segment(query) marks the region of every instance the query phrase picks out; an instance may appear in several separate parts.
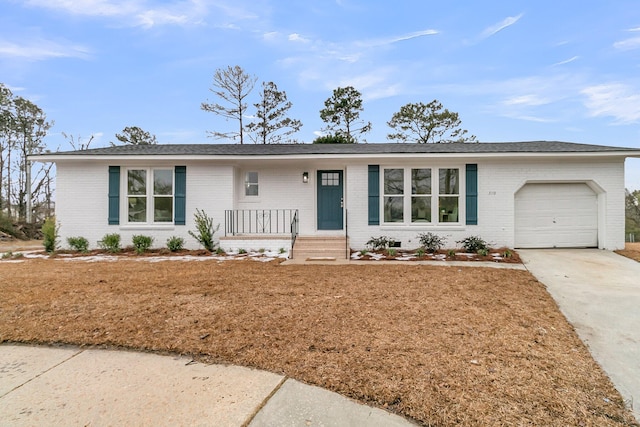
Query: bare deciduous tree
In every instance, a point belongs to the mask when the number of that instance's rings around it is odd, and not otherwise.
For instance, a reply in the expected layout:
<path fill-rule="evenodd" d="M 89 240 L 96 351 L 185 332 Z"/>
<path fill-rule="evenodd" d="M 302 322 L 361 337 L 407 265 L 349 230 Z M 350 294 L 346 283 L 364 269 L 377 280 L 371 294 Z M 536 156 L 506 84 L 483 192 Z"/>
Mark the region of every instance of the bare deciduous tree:
<path fill-rule="evenodd" d="M 236 132 L 230 132 L 210 131 L 209 135 L 217 139 L 230 139 L 237 140 L 240 144 L 244 144 L 244 126 L 243 119 L 247 109 L 246 97 L 251 93 L 257 80 L 256 76 L 251 76 L 244 71 L 241 67 L 237 65 L 233 67 L 229 66 L 223 69 L 217 69 L 214 74 L 213 80 L 213 84 L 210 91 L 223 101 L 223 105 L 215 102 L 209 103 L 203 102 L 200 107 L 205 111 L 211 112 L 224 118 L 238 121 L 238 127 Z"/>

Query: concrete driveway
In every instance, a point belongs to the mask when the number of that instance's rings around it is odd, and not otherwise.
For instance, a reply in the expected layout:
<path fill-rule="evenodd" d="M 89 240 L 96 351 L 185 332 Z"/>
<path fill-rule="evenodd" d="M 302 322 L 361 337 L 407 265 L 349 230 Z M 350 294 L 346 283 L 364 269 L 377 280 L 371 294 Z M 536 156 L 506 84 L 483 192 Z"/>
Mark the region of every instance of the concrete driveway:
<path fill-rule="evenodd" d="M 594 358 L 603 368 L 632 409 L 636 419 L 640 420 L 640 263 L 608 251 L 593 249 L 550 249 L 546 250 L 522 250 L 518 251 L 527 269 L 541 282 L 546 285 L 549 292 L 558 304 L 562 312 L 575 328 L 582 341 L 588 346 Z"/>

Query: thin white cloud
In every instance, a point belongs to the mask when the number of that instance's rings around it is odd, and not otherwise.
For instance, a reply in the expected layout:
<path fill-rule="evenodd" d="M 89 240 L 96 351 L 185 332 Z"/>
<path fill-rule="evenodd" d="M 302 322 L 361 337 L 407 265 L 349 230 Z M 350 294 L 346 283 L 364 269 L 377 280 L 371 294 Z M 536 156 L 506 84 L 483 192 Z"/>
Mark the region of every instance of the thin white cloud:
<path fill-rule="evenodd" d="M 426 30 L 418 31 L 414 32 L 404 35 L 393 38 L 389 40 L 390 43 L 394 43 L 402 41 L 405 41 L 417 38 L 431 35 L 435 35 L 439 34 L 439 31 L 432 29 L 428 29 Z"/>
<path fill-rule="evenodd" d="M 141 13 L 137 15 L 141 25 L 146 28 L 150 28 L 154 26 L 165 24 L 184 25 L 188 21 L 188 17 L 185 15 L 176 15 L 165 11 L 148 10 Z"/>
<path fill-rule="evenodd" d="M 80 58 L 84 59 L 89 58 L 90 50 L 84 46 L 63 42 L 59 42 L 39 38 L 30 40 L 18 42 L 13 42 L 4 40 L 0 40 L 0 57 L 18 58 L 36 61 L 57 58 Z"/>
<path fill-rule="evenodd" d="M 640 122 L 640 93 L 637 89 L 622 83 L 615 82 L 613 83 L 590 86 L 583 89 L 581 93 L 586 96 L 585 106 L 587 107 L 592 117 L 613 117 L 616 124 L 628 124 Z"/>
<path fill-rule="evenodd" d="M 141 10 L 142 6 L 140 2 L 135 0 L 130 1 L 128 0 L 27 0 L 25 5 L 65 11 L 75 15 L 100 16 L 123 16 L 135 14 Z"/>
<path fill-rule="evenodd" d="M 104 17 L 117 20 L 124 25 L 148 28 L 164 25 L 179 25 L 177 26 L 200 24 L 209 13 L 209 9 L 213 7 L 221 11 L 220 15 L 223 20 L 230 20 L 253 19 L 257 17 L 255 13 L 231 3 L 227 4 L 222 1 L 213 3 L 207 0 L 197 0 L 167 1 L 157 2 L 150 0 L 26 0 L 25 5 L 61 11 L 74 15 L 97 17 Z M 233 26 L 234 24 L 226 22 L 221 26 Z"/>
<path fill-rule="evenodd" d="M 481 38 L 486 38 L 490 37 L 507 28 L 513 25 L 521 19 L 523 15 L 523 13 L 516 16 L 506 18 L 502 21 L 485 29 L 481 34 Z"/>
<path fill-rule="evenodd" d="M 301 36 L 301 35 L 297 33 L 293 33 L 288 36 L 288 40 L 294 42 L 308 43 L 311 41 L 310 40 Z"/>
<path fill-rule="evenodd" d="M 557 120 L 546 118 L 529 115 L 509 114 L 503 114 L 504 117 L 508 117 L 514 119 L 539 123 L 552 123 L 557 121 Z"/>
<path fill-rule="evenodd" d="M 548 104 L 551 102 L 549 99 L 541 97 L 537 95 L 523 95 L 521 96 L 517 96 L 509 98 L 503 101 L 503 104 L 510 106 L 516 106 L 514 105 L 525 106 L 538 106 Z"/>
<path fill-rule="evenodd" d="M 353 43 L 355 46 L 369 48 L 385 46 L 400 42 L 422 37 L 439 34 L 439 31 L 432 29 L 428 29 L 397 36 L 392 36 L 387 38 L 375 39 L 369 40 L 357 41 Z"/>
<path fill-rule="evenodd" d="M 274 41 L 280 36 L 280 33 L 276 31 L 270 31 L 272 32 L 267 32 L 262 35 L 262 37 L 264 40 L 269 42 Z"/>
<path fill-rule="evenodd" d="M 558 66 L 567 64 L 575 61 L 580 58 L 578 57 L 580 56 L 574 56 L 566 60 L 558 62 L 552 65 L 553 66 Z"/>
<path fill-rule="evenodd" d="M 613 44 L 614 48 L 621 50 L 634 50 L 640 48 L 640 37 L 635 37 L 616 42 Z"/>
<path fill-rule="evenodd" d="M 626 31 L 630 32 L 640 32 L 640 27 L 634 27 L 636 28 L 631 28 Z"/>
<path fill-rule="evenodd" d="M 352 86 L 362 93 L 363 99 L 367 101 L 392 97 L 401 92 L 401 86 L 395 79 L 396 83 L 390 83 L 398 73 L 397 67 L 387 66 L 371 70 L 365 73 L 341 79 L 342 80 L 328 82 L 325 86 L 329 91 L 337 87 L 341 87 Z"/>

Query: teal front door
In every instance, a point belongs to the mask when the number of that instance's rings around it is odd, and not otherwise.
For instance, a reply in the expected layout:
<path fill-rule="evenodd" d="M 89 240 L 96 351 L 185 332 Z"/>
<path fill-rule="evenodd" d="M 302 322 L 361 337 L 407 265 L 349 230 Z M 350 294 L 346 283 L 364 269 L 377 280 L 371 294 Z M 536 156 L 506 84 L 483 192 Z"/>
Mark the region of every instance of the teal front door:
<path fill-rule="evenodd" d="M 317 172 L 317 224 L 318 230 L 343 230 L 343 172 L 339 170 L 322 170 Z"/>

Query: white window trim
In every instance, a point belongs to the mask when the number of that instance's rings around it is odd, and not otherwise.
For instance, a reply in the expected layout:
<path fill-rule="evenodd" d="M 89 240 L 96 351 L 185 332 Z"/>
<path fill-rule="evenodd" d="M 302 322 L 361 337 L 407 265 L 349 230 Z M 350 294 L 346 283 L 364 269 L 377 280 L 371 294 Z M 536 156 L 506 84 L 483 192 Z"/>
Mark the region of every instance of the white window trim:
<path fill-rule="evenodd" d="M 464 196 L 466 193 L 466 173 L 464 165 L 450 164 L 417 164 L 413 165 L 390 165 L 380 166 L 379 183 L 380 187 L 379 208 L 380 226 L 386 229 L 397 228 L 403 229 L 407 227 L 416 228 L 436 228 L 440 229 L 451 228 L 457 229 L 465 226 L 466 206 L 466 199 Z M 411 186 L 411 169 L 431 169 L 431 222 L 411 222 Z M 384 184 L 385 170 L 390 169 L 400 169 L 404 170 L 403 195 L 387 195 L 384 190 Z M 384 200 L 386 196 L 403 196 L 403 222 L 385 222 L 384 213 Z M 439 197 L 445 197 L 449 196 L 454 197 L 458 197 L 458 222 L 439 222 Z M 439 173 L 440 169 L 458 169 L 458 189 L 459 193 L 456 195 L 440 194 L 439 183 Z"/>
<path fill-rule="evenodd" d="M 173 229 L 175 225 L 175 168 L 170 166 L 133 166 L 123 168 L 124 173 L 121 173 L 121 186 L 120 209 L 121 229 L 125 230 L 130 229 Z M 130 170 L 146 170 L 146 183 L 147 189 L 145 197 L 147 198 L 147 221 L 143 222 L 129 222 L 128 201 L 129 197 L 128 190 L 128 174 Z M 172 198 L 172 220 L 165 222 L 153 222 L 154 211 L 153 174 L 154 170 L 164 170 L 171 171 L 172 187 L 171 200 Z"/>

